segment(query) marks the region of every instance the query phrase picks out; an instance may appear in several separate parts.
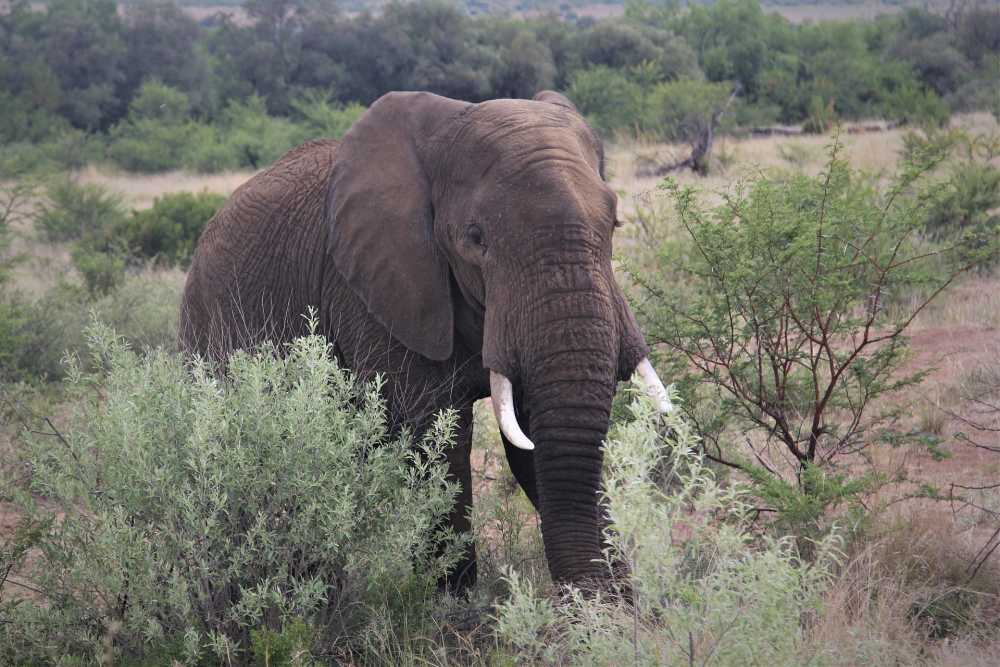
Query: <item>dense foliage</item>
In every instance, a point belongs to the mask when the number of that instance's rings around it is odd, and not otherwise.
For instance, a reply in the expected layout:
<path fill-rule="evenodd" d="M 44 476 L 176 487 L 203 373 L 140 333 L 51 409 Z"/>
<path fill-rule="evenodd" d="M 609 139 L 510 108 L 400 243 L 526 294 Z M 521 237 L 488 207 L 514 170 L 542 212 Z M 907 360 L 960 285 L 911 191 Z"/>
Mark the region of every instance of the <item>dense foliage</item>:
<path fill-rule="evenodd" d="M 605 493 L 610 515 L 608 566 L 614 561 L 627 563 L 630 575 L 622 583 L 629 594 L 593 597 L 571 590 L 562 605 L 553 605 L 513 571 L 509 575 L 513 595 L 499 606 L 498 633 L 514 647 L 520 664 L 656 665 L 685 665 L 806 664 L 801 652 L 806 633 L 801 621 L 819 610 L 837 558 L 838 537 L 832 535 L 815 545 L 812 563 L 800 560 L 792 540 L 755 537 L 752 529 L 753 505 L 747 489 L 738 484 L 721 484 L 697 450 L 697 438 L 676 414 L 665 421 L 670 438 L 664 438 L 649 405 L 632 404 L 633 415 L 610 434 L 606 449 Z"/>
<path fill-rule="evenodd" d="M 282 354 L 271 348 L 233 356 L 223 372 L 163 351 L 138 355 L 106 328 L 95 324 L 88 329 L 88 365 L 72 362 L 68 388 L 77 398 L 67 432 L 42 432 L 27 444 L 31 494 L 21 496 L 25 517 L 58 517 L 33 534 L 38 551 L 21 572 L 33 581 L 39 596 L 6 609 L 0 631 L 1 653 L 16 664 L 61 664 L 70 655 L 83 663 L 149 661 L 142 664 L 221 664 L 246 663 L 252 651 L 273 654 L 259 664 L 276 664 L 283 645 L 302 655 L 352 651 L 406 590 L 426 597 L 458 554 L 458 538 L 440 526 L 454 499 L 454 484 L 446 481 L 443 451 L 450 443 L 456 417 L 444 413 L 422 441 L 389 433 L 378 384 L 357 382 L 331 359 L 328 340 L 317 335 L 299 339 Z"/>
<path fill-rule="evenodd" d="M 20 0 L 0 20 L 0 141 L 5 146 L 4 170 L 13 162 L 73 164 L 105 156 L 129 170 L 257 168 L 307 136 L 340 135 L 362 108 L 387 91 L 421 89 L 472 101 L 498 97 L 529 97 L 542 88 L 569 90 L 583 112 L 605 131 L 639 132 L 672 140 L 684 132 L 668 84 L 683 82 L 682 93 L 704 100 L 735 89 L 740 100 L 732 115 L 734 123 L 803 122 L 821 113 L 829 117 L 883 116 L 900 120 L 942 120 L 950 110 L 1000 106 L 1000 8 L 961 4 L 947 17 L 916 9 L 877 20 L 796 25 L 762 8 L 757 0 L 730 0 L 681 8 L 672 3 L 629 2 L 624 17 L 600 21 L 471 17 L 455 5 L 439 2 L 389 3 L 378 11 L 347 15 L 331 0 L 245 0 L 246 22 L 220 16 L 198 22 L 170 1 L 135 4 L 119 15 L 112 0 L 54 0 L 40 7 Z"/>
<path fill-rule="evenodd" d="M 71 242 L 70 250 L 73 263 L 91 294 L 104 294 L 123 280 L 126 268 L 150 262 L 186 266 L 192 255 L 200 232 L 226 199 L 220 195 L 207 193 L 175 193 L 156 198 L 150 209 L 128 211 L 120 198 L 95 185 L 81 185 L 66 179 L 53 181 L 46 190 L 47 197 L 38 207 L 34 225 L 40 236 L 50 242 Z"/>

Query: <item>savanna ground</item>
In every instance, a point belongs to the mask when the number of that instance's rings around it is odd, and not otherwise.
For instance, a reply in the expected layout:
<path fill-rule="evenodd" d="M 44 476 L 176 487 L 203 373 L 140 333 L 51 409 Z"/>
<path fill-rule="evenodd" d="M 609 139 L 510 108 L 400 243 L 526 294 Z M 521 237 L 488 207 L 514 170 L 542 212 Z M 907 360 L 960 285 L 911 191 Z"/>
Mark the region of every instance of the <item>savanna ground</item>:
<path fill-rule="evenodd" d="M 814 657 L 831 650 L 834 664 L 881 664 L 994 665 L 1000 652 L 996 621 L 1000 612 L 1000 535 L 1000 425 L 998 413 L 984 410 L 1000 398 L 1000 274 L 995 269 L 964 274 L 916 317 L 907 331 L 912 343 L 905 369 L 928 371 L 924 380 L 892 398 L 904 408 L 904 427 L 938 439 L 944 459 L 928 449 L 878 447 L 868 460 L 857 463 L 906 482 L 888 483 L 864 501 L 873 511 L 861 536 L 847 544 L 835 581 L 824 594 L 824 611 L 808 630 Z M 547 576 L 535 517 L 506 470 L 495 426 L 485 405 L 477 408 L 476 526 L 485 585 L 478 601 L 488 605 L 507 567 L 546 590 Z M 683 231 L 671 215 L 638 215 L 671 207 L 657 177 L 637 176 L 642 164 L 668 161 L 687 149 L 679 146 L 621 141 L 609 147 L 609 177 L 620 196 L 619 216 L 626 224 L 616 235 L 616 254 L 625 260 L 643 251 L 644 244 L 681 236 Z M 717 140 L 710 177 L 676 174 L 676 181 L 699 187 L 710 202 L 739 182 L 773 168 L 818 174 L 825 166 L 831 135 Z M 95 184 L 120 195 L 131 208 L 144 209 L 164 193 L 206 190 L 227 196 L 253 172 L 231 172 L 208 176 L 177 172 L 154 176 L 138 176 L 90 167 L 74 174 L 77 183 Z M 459 607 L 461 613 L 439 616 L 436 634 L 422 638 L 424 659 L 444 664 L 466 662 L 511 664 L 488 633 L 488 607 Z M 156 310 L 141 326 L 159 329 L 159 343 L 171 340 L 183 275 L 180 269 L 145 268 L 131 276 L 131 296 L 101 311 L 127 330 L 133 311 Z M 50 416 L 52 428 L 61 429 L 70 410 L 58 386 L 26 387 L 3 395 L 7 417 L 0 439 L 6 471 L 16 476 L 24 426 L 43 429 L 34 418 Z M 41 295 L 61 281 L 73 279 L 68 248 L 39 240 L 25 222 L 15 229 L 14 249 L 27 258 L 13 269 L 12 285 L 28 294 Z M 841 136 L 850 165 L 879 176 L 893 171 L 903 147 L 903 129 Z M 952 122 L 975 134 L 997 133 L 998 125 L 987 113 L 959 116 Z M 8 597 L 32 596 L 31 584 L 14 571 L 1 592 Z M 19 517 L 11 504 L 0 505 L 0 530 L 10 531 Z M 417 662 L 388 648 L 377 655 L 387 663 Z M 33 416 L 26 421 L 11 416 L 14 407 Z M 67 327 L 81 326 L 81 316 L 65 317 Z M 934 487 L 937 500 L 917 491 Z M 55 307 L 71 309 L 79 305 L 63 302 Z M 974 431 L 971 422 L 986 428 Z"/>

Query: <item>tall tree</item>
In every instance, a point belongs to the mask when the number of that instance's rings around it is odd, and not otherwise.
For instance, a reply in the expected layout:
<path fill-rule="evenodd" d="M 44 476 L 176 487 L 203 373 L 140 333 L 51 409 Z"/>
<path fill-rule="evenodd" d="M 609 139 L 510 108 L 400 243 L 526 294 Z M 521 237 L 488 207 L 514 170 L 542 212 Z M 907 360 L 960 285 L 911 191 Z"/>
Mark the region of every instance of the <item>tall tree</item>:
<path fill-rule="evenodd" d="M 131 100 L 145 79 L 156 79 L 185 93 L 192 101 L 194 108 L 205 111 L 211 107 L 210 64 L 201 43 L 202 35 L 200 26 L 171 0 L 153 0 L 152 2 L 129 6 L 125 10 L 125 23 L 124 38 L 127 54 L 123 67 L 124 78 L 119 95 L 125 100 Z"/>
<path fill-rule="evenodd" d="M 104 129 L 125 113 L 126 104 L 116 96 L 117 88 L 123 80 L 123 68 L 126 50 L 122 37 L 123 28 L 114 0 L 53 0 L 48 4 L 39 47 L 47 64 L 58 80 L 63 93 L 59 111 L 75 126 L 87 129 Z"/>

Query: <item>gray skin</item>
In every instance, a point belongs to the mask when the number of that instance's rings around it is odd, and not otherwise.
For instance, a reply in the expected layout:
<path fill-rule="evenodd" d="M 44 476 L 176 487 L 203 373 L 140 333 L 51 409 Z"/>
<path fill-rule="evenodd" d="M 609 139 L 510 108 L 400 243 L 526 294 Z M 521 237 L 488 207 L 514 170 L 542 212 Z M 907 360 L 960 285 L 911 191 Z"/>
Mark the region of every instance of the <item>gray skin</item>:
<path fill-rule="evenodd" d="M 602 179 L 602 144 L 565 97 L 547 90 L 532 100 L 495 100 L 473 105 L 425 93 L 391 93 L 377 100 L 340 142 L 320 139 L 296 148 L 239 188 L 206 228 L 198 244 L 183 296 L 180 337 L 183 348 L 216 359 L 266 338 L 283 342 L 306 332 L 306 307 L 316 307 L 322 334 L 328 337 L 341 364 L 366 379 L 381 372 L 393 427 L 426 428 L 437 411 L 451 406 L 460 413 L 457 443 L 449 454 L 450 474 L 463 488 L 449 521 L 457 531 L 470 530 L 472 403 L 489 395 L 490 368 L 512 380 L 518 423 L 535 444 L 534 452 L 516 449 L 504 438 L 505 451 L 514 476 L 540 514 L 546 556 L 553 580 L 586 585 L 608 577 L 600 563 L 603 516 L 599 503 L 602 451 L 617 381 L 629 378 L 648 349 L 612 273 L 612 235 L 616 222 L 616 196 Z M 475 580 L 474 546 L 449 580 L 460 587 Z"/>

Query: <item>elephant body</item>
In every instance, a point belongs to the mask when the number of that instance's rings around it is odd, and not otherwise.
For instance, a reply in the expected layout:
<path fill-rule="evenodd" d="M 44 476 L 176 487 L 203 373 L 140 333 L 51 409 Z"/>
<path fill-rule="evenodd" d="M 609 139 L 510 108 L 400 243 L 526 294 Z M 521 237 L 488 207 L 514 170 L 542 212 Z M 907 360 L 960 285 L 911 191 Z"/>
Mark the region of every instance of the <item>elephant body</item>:
<path fill-rule="evenodd" d="M 315 307 L 321 333 L 330 340 L 339 362 L 365 379 L 379 372 L 393 427 L 410 426 L 419 433 L 440 409 L 454 407 L 460 414 L 457 443 L 448 455 L 450 475 L 463 486 L 450 521 L 459 532 L 469 530 L 467 511 L 471 503 L 470 452 L 473 402 L 490 395 L 495 377 L 511 386 L 517 419 L 537 448 L 532 452 L 514 447 L 505 431 L 503 442 L 513 474 L 540 513 L 547 558 L 555 581 L 581 583 L 607 575 L 596 559 L 600 557 L 602 517 L 598 500 L 602 454 L 616 382 L 629 377 L 648 351 L 613 277 L 610 261 L 615 198 L 602 179 L 603 155 L 599 141 L 564 97 L 547 91 L 535 101 L 498 100 L 473 105 L 423 93 L 390 94 L 377 101 L 340 142 L 319 139 L 298 147 L 239 188 L 207 226 L 195 251 L 182 302 L 180 338 L 183 348 L 221 361 L 234 349 L 252 346 L 265 339 L 281 343 L 307 332 L 306 308 Z M 450 582 L 460 586 L 475 578 L 475 552 L 471 549 Z"/>

